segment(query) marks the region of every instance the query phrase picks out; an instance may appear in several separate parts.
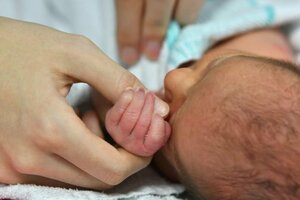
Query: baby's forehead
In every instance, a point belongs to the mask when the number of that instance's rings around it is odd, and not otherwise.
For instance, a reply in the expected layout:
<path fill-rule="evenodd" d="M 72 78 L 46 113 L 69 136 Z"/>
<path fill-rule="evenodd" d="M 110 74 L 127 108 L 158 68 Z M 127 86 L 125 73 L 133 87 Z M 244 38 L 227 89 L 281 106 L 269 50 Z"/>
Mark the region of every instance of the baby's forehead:
<path fill-rule="evenodd" d="M 222 61 L 216 63 L 212 68 L 223 68 L 227 67 L 226 71 L 229 73 L 229 72 L 234 71 L 241 71 L 245 70 L 249 71 L 262 70 L 266 70 L 267 73 L 270 73 L 270 71 L 278 71 L 285 70 L 289 71 L 298 75 L 300 75 L 300 71 L 299 66 L 293 63 L 287 62 L 289 61 L 275 59 L 271 58 L 252 55 L 245 55 L 239 54 L 241 55 L 237 55 L 223 58 L 219 59 Z"/>
<path fill-rule="evenodd" d="M 253 100 L 255 95 L 260 98 L 262 103 L 265 101 L 266 105 L 275 97 L 283 97 L 283 93 L 269 92 L 272 91 L 280 91 L 280 88 L 287 88 L 288 85 L 292 85 L 292 80 L 291 75 L 295 75 L 294 80 L 299 82 L 300 78 L 298 70 L 291 64 L 267 58 L 244 56 L 237 56 L 219 63 L 201 80 L 192 88 L 184 104 L 177 122 L 176 129 L 180 129 L 180 131 L 185 131 L 188 137 L 195 137 L 191 133 L 193 129 L 196 134 L 200 126 L 202 131 L 208 131 L 213 128 L 213 124 L 223 116 L 220 108 L 223 108 L 227 106 L 226 102 L 230 102 L 230 105 L 241 102 L 246 105 Z"/>
<path fill-rule="evenodd" d="M 250 55 L 238 55 L 224 58 L 220 58 L 207 65 L 205 76 L 198 81 L 195 85 L 195 89 L 190 91 L 193 93 L 200 93 L 204 90 L 208 89 L 214 91 L 218 89 L 223 92 L 228 89 L 238 88 L 242 86 L 254 84 L 263 84 L 281 79 L 285 81 L 289 80 L 289 76 L 293 76 L 299 79 L 300 75 L 300 71 L 298 66 L 294 64 L 285 61 L 272 59 L 272 58 L 261 57 Z"/>

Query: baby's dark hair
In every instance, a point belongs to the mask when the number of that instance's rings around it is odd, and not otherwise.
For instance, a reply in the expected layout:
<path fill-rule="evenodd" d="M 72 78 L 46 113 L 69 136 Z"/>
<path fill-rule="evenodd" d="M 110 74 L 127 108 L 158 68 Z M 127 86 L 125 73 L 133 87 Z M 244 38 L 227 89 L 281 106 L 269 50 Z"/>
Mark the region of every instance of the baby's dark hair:
<path fill-rule="evenodd" d="M 226 156 L 226 151 L 238 151 L 245 161 L 244 164 L 231 165 L 230 167 L 222 166 L 218 166 L 219 170 L 216 171 L 208 184 L 198 181 L 193 177 L 186 175 L 183 181 L 187 186 L 196 199 L 237 200 L 293 200 L 300 199 L 300 71 L 294 64 L 272 59 L 259 57 L 254 59 L 265 66 L 258 66 L 263 70 L 267 70 L 274 75 L 274 79 L 282 75 L 286 78 L 290 77 L 293 81 L 288 84 L 284 83 L 281 87 L 276 87 L 269 84 L 263 85 L 259 87 L 249 84 L 249 87 L 237 90 L 225 96 L 218 108 L 222 116 L 220 122 L 211 130 L 217 137 L 221 137 L 226 145 L 224 148 L 224 156 Z"/>

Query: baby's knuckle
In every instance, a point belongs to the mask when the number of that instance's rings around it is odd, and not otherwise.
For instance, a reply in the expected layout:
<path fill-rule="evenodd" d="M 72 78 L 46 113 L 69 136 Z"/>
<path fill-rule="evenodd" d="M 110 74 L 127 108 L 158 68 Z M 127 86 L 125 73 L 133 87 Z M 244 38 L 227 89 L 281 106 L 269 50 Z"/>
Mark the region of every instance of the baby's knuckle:
<path fill-rule="evenodd" d="M 127 110 L 124 117 L 126 118 L 126 121 L 131 122 L 136 122 L 136 120 L 137 120 L 139 116 L 139 112 L 133 111 L 128 110 L 128 112 Z"/>
<path fill-rule="evenodd" d="M 105 127 L 106 131 L 111 134 L 115 134 L 115 127 L 114 126 L 110 124 L 111 123 L 107 121 Z"/>
<path fill-rule="evenodd" d="M 121 123 L 119 126 L 120 132 L 124 134 L 125 133 L 130 133 L 132 129 L 132 125 L 131 124 L 133 123 L 128 124 L 130 123 Z"/>
<path fill-rule="evenodd" d="M 118 122 L 114 121 L 116 120 L 110 119 L 109 118 L 105 120 L 105 127 L 106 129 L 109 133 L 114 135 L 116 132 L 117 125 L 115 124 Z"/>
<path fill-rule="evenodd" d="M 146 129 L 147 131 L 148 127 L 149 129 L 150 123 L 149 119 L 141 119 L 138 124 L 138 126 L 144 130 Z"/>
<path fill-rule="evenodd" d="M 117 107 L 116 106 L 114 112 L 121 114 L 123 114 L 126 110 L 127 109 L 121 106 Z"/>

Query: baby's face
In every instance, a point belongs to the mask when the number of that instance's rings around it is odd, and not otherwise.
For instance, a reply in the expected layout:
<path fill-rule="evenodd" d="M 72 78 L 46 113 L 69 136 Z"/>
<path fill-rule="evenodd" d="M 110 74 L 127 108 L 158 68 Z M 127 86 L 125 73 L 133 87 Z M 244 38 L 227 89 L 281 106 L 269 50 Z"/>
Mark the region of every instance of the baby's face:
<path fill-rule="evenodd" d="M 167 163 L 169 167 L 165 170 L 162 166 L 161 170 L 168 173 L 171 167 L 175 169 L 175 174 L 179 172 L 181 177 L 186 173 L 198 173 L 198 177 L 208 180 L 220 165 L 232 166 L 239 162 L 244 164 L 244 159 L 239 157 L 239 149 L 234 150 L 228 154 L 231 158 L 224 158 L 225 154 L 222 150 L 226 144 L 221 138 L 217 136 L 214 130 L 215 125 L 222 121 L 222 115 L 217 107 L 223 100 L 225 96 L 232 93 L 240 87 L 246 87 L 251 82 L 251 87 L 258 88 L 260 83 L 269 81 L 267 75 L 253 68 L 253 59 L 251 54 L 244 57 L 245 53 L 231 51 L 227 51 L 209 53 L 200 60 L 193 63 L 190 67 L 177 69 L 169 72 L 165 78 L 165 97 L 170 106 L 170 117 L 169 121 L 172 127 L 172 132 L 170 140 L 161 151 L 159 155 L 164 158 L 159 161 L 161 165 Z"/>
<path fill-rule="evenodd" d="M 207 111 L 209 106 L 213 107 L 215 105 L 218 94 L 214 92 L 215 83 L 228 81 L 227 80 L 224 75 L 228 70 L 239 76 L 239 71 L 235 68 L 222 69 L 223 67 L 219 65 L 225 60 L 233 59 L 237 55 L 241 55 L 242 53 L 234 51 L 225 51 L 212 52 L 206 55 L 200 60 L 194 62 L 190 65 L 186 67 L 176 69 L 168 73 L 165 78 L 165 99 L 168 103 L 170 107 L 170 116 L 169 121 L 172 127 L 172 134 L 170 140 L 161 151 L 157 159 L 159 166 L 163 172 L 169 174 L 168 176 L 175 176 L 169 173 L 171 170 L 169 165 L 177 171 L 181 168 L 180 163 L 186 163 L 195 160 L 199 160 L 199 148 L 207 148 L 207 139 L 204 130 L 214 118 L 215 113 Z M 203 135 L 199 135 L 198 139 L 193 145 L 189 139 L 194 136 L 188 135 L 193 133 L 192 127 L 192 123 L 196 123 L 203 127 L 204 132 Z M 202 149 L 203 154 L 201 159 L 205 164 L 210 157 L 205 154 L 208 150 Z M 197 148 L 197 153 L 195 153 L 195 145 Z M 165 170 L 163 166 L 169 166 Z M 200 115 L 199 117 L 199 112 L 204 112 Z M 197 155 L 197 159 L 192 158 Z M 214 69 L 217 65 L 218 70 Z M 200 97 L 201 102 L 197 101 Z M 169 177 L 172 179 L 175 177 Z"/>

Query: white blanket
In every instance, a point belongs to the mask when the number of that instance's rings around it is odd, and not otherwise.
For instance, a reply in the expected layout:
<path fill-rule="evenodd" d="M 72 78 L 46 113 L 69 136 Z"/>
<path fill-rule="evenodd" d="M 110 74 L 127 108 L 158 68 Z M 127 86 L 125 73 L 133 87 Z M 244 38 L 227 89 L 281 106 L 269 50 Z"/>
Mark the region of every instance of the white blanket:
<path fill-rule="evenodd" d="M 32 185 L 16 185 L 6 186 L 4 185 L 0 186 L 0 199 L 27 200 L 72 200 L 76 199 L 85 200 L 121 200 L 119 199 L 128 200 L 140 199 L 147 200 L 158 200 L 162 199 L 167 200 L 178 200 L 177 195 L 183 192 L 184 188 L 177 184 L 173 184 L 168 182 L 159 176 L 154 170 L 149 167 L 132 176 L 121 184 L 112 190 L 105 193 L 95 191 L 83 190 L 67 189 L 51 187 L 40 186 Z"/>

